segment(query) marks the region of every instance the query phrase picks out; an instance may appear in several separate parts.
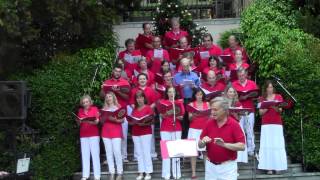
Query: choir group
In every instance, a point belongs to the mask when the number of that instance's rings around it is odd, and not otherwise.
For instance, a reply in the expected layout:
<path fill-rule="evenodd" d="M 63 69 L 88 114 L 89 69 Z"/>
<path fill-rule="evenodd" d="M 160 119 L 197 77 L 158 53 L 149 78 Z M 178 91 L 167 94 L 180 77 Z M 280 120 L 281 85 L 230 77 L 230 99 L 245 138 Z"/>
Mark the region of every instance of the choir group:
<path fill-rule="evenodd" d="M 267 81 L 259 98 L 259 88 L 254 81 L 250 80 L 248 75 L 249 61 L 245 50 L 233 34 L 228 38 L 229 47 L 223 50 L 213 43 L 213 38 L 209 33 L 203 37 L 201 46 L 193 48 L 190 47 L 191 38 L 186 31 L 180 29 L 179 19 L 173 17 L 171 21 L 172 28 L 162 37 L 153 35 L 151 30 L 152 25 L 148 23 L 143 23 L 143 32 L 135 39 L 129 39 L 125 41 L 126 50 L 119 53 L 112 72 L 112 77 L 102 83 L 100 95 L 105 100 L 102 109 L 98 109 L 93 103 L 91 97 L 86 95 L 81 98 L 77 121 L 80 126 L 80 133 L 82 164 L 82 180 L 88 179 L 90 175 L 90 153 L 92 158 L 94 178 L 100 180 L 100 137 L 104 144 L 110 180 L 121 180 L 123 175 L 123 163 L 128 162 L 127 147 L 128 128 L 134 144 L 134 158 L 138 163 L 138 173 L 137 180 L 149 180 L 153 171 L 153 161 L 158 158 L 155 148 L 155 125 L 160 124 L 160 134 L 161 140 L 193 139 L 197 140 L 199 157 L 191 157 L 192 179 L 197 179 L 196 170 L 196 159 L 203 159 L 205 164 L 205 178 L 209 180 L 218 179 L 237 179 L 237 162 L 248 163 L 248 156 L 255 156 L 255 138 L 254 128 L 256 107 L 253 100 L 258 100 L 259 113 L 262 121 L 259 153 L 258 154 L 258 168 L 265 170 L 269 175 L 287 169 L 287 163 L 281 116 L 283 101 L 281 95 L 276 93 L 274 85 L 271 81 Z M 167 179 L 173 178 L 177 179 L 181 178 L 180 158 L 162 159 L 162 178 Z"/>

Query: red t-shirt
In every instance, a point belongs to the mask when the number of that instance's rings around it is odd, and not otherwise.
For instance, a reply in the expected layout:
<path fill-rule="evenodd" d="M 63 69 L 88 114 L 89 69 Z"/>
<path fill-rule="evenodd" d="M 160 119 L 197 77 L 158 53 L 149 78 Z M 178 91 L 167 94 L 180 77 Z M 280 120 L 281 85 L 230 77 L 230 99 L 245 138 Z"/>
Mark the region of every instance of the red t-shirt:
<path fill-rule="evenodd" d="M 243 62 L 247 63 L 248 59 L 248 58 L 245 48 L 244 48 L 240 46 L 239 46 L 237 47 L 236 47 L 234 51 L 230 48 L 227 48 L 223 50 L 223 55 L 230 55 L 234 63 L 235 61 L 235 52 L 236 50 L 240 50 L 242 53 L 242 58 Z"/>
<path fill-rule="evenodd" d="M 152 88 L 147 86 L 147 87 L 144 88 L 146 89 L 141 89 L 140 87 L 136 87 L 131 90 L 130 99 L 130 104 L 134 104 L 135 102 L 135 95 L 138 90 L 143 90 L 143 91 L 145 94 L 146 98 L 148 102 L 148 105 L 150 105 L 154 103 L 160 98 L 160 94 Z"/>
<path fill-rule="evenodd" d="M 142 55 L 145 56 L 146 56 L 147 52 L 150 50 L 152 49 L 146 47 L 145 44 L 146 43 L 152 44 L 150 43 L 152 43 L 152 39 L 153 37 L 154 36 L 150 35 L 147 36 L 143 34 L 139 34 L 138 37 L 137 36 L 135 43 L 136 41 L 135 48 L 138 50 L 140 50 Z"/>
<path fill-rule="evenodd" d="M 133 70 L 137 68 L 137 63 L 132 63 L 130 59 L 133 57 L 138 57 L 142 55 L 140 51 L 141 50 L 135 50 L 131 53 L 130 53 L 126 50 L 123 51 L 121 51 L 118 55 L 118 59 L 123 59 L 124 61 L 124 69 L 130 71 L 132 75 L 133 74 Z"/>
<path fill-rule="evenodd" d="M 208 120 L 208 122 L 202 132 L 199 139 L 203 139 L 203 137 L 207 136 L 211 138 L 212 140 L 211 142 L 206 144 L 207 155 L 209 160 L 214 163 L 221 163 L 230 160 L 235 160 L 237 157 L 237 151 L 232 151 L 215 144 L 214 142 L 214 138 L 221 138 L 227 143 L 238 143 L 240 142 L 245 144 L 245 137 L 238 122 L 232 118 L 228 117 L 227 121 L 223 126 L 219 128 L 217 124 L 216 120 L 212 119 Z"/>
<path fill-rule="evenodd" d="M 243 86 L 241 85 L 239 80 L 237 80 L 233 82 L 232 83 L 233 87 L 237 90 L 235 91 L 245 91 L 258 89 L 258 88 L 255 82 L 247 79 L 245 86 Z M 241 103 L 244 108 L 250 108 L 252 113 L 253 111 L 254 113 L 255 109 L 254 104 L 252 99 L 250 98 L 245 100 L 240 100 Z"/>
<path fill-rule="evenodd" d="M 229 70 L 235 70 L 239 69 L 239 67 L 238 69 L 236 63 L 233 63 L 229 65 Z M 241 68 L 246 69 L 247 69 L 249 68 L 249 64 L 243 62 L 241 65 Z"/>
<path fill-rule="evenodd" d="M 162 122 L 160 127 L 160 131 L 171 132 L 178 131 L 182 131 L 181 123 L 180 120 L 176 119 L 176 127 L 174 127 L 174 119 L 173 115 L 168 115 L 170 116 L 163 116 Z M 177 107 L 178 106 L 180 109 L 180 115 L 184 116 L 185 111 L 183 103 L 183 100 L 179 99 L 179 100 L 174 101 L 178 103 Z M 162 103 L 167 105 L 171 105 L 172 103 L 172 102 L 168 100 L 163 99 L 158 103 Z"/>
<path fill-rule="evenodd" d="M 102 127 L 101 137 L 106 138 L 123 138 L 122 127 L 122 123 L 113 122 L 107 119 L 106 119 Z M 115 108 L 114 110 L 116 110 Z"/>
<path fill-rule="evenodd" d="M 173 32 L 174 31 L 169 31 L 165 33 L 163 45 L 166 46 L 170 47 L 178 42 L 180 38 L 184 37 L 188 37 L 189 36 L 188 32 L 181 30 L 177 33 Z"/>
<path fill-rule="evenodd" d="M 208 118 L 208 116 L 206 115 L 196 115 L 198 116 L 193 116 L 190 124 L 190 128 L 196 129 L 200 129 L 202 130 L 205 126 L 207 122 Z M 209 107 L 207 102 L 203 102 L 202 109 L 208 109 Z M 196 101 L 195 101 L 190 104 L 194 107 L 196 107 Z M 199 108 L 198 106 L 197 108 Z"/>
<path fill-rule="evenodd" d="M 80 125 L 80 138 L 86 137 L 99 136 L 99 129 L 97 125 L 90 124 L 86 122 L 81 122 Z M 84 108 L 80 108 L 77 115 L 78 115 L 78 117 L 82 118 L 93 117 L 97 117 L 95 118 L 99 119 L 99 112 L 98 108 L 94 106 L 90 106 L 87 112 L 84 111 Z"/>
<path fill-rule="evenodd" d="M 163 60 L 170 62 L 170 59 L 169 54 L 167 50 L 160 48 L 162 49 L 157 49 L 158 51 L 153 50 L 149 50 L 146 55 L 146 57 L 148 64 L 152 64 L 151 65 L 150 71 L 154 73 L 159 73 L 161 68 L 161 64 Z M 156 52 L 159 52 L 159 54 L 154 53 Z M 153 61 L 151 60 L 152 58 L 154 59 Z"/>
<path fill-rule="evenodd" d="M 119 85 L 117 86 L 126 85 L 130 86 L 129 82 L 123 78 L 119 77 L 121 78 L 117 79 L 112 78 L 108 80 L 105 80 L 103 84 L 114 85 Z M 116 91 L 114 92 L 117 98 L 118 102 L 121 106 L 125 106 L 129 103 L 127 103 L 129 99 L 124 99 L 122 96 L 118 95 Z M 107 93 L 106 91 L 105 93 Z"/>
<path fill-rule="evenodd" d="M 199 49 L 197 53 L 196 52 L 195 60 L 195 64 L 198 64 L 200 71 L 209 66 L 208 65 L 209 57 L 205 57 L 205 56 L 201 54 L 205 54 L 206 50 L 207 52 L 208 50 L 209 56 L 218 56 L 222 54 L 222 49 L 219 47 L 215 45 L 212 45 L 211 48 L 207 49 L 206 47 L 199 47 Z"/>
<path fill-rule="evenodd" d="M 270 108 L 272 107 L 268 108 L 267 112 L 262 116 L 262 125 L 271 124 L 278 124 L 282 125 L 282 121 L 280 112 L 278 112 L 272 108 Z M 273 100 L 282 101 L 283 101 L 283 99 L 281 95 L 279 94 L 275 94 L 275 96 Z M 266 101 L 266 99 L 262 97 L 261 96 L 260 101 Z"/>
<path fill-rule="evenodd" d="M 140 136 L 145 135 L 152 134 L 152 130 L 151 125 L 147 126 L 132 125 L 132 136 Z M 146 106 L 139 110 L 137 108 L 133 109 L 132 113 L 131 115 L 138 118 L 142 117 L 146 115 L 152 114 L 154 113 L 152 109 L 149 105 L 144 105 Z"/>

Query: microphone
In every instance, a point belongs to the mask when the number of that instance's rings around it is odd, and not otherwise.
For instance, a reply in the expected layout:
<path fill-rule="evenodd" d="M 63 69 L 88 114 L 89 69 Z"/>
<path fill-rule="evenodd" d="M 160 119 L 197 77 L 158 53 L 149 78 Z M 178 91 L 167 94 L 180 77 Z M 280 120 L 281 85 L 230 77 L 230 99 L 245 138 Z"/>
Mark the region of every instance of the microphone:
<path fill-rule="evenodd" d="M 282 80 L 278 77 L 274 75 L 271 75 L 275 80 L 280 81 Z"/>

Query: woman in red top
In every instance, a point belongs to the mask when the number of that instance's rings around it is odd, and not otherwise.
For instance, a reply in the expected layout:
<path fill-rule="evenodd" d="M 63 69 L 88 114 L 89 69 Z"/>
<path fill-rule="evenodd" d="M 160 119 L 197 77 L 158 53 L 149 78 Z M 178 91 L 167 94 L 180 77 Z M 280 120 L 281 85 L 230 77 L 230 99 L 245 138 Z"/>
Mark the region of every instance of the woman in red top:
<path fill-rule="evenodd" d="M 222 66 L 222 64 L 217 56 L 210 56 L 208 63 L 208 66 L 203 69 L 202 74 L 203 72 L 202 77 L 204 79 L 206 79 L 206 77 L 209 71 L 210 70 L 214 71 L 216 75 L 217 75 L 219 79 L 223 78 L 225 75 L 225 71 Z"/>
<path fill-rule="evenodd" d="M 82 180 L 87 180 L 90 176 L 90 155 L 91 153 L 93 164 L 94 176 L 95 180 L 100 180 L 101 173 L 100 160 L 100 148 L 99 143 L 100 139 L 99 134 L 99 130 L 97 125 L 99 121 L 99 112 L 98 108 L 93 105 L 90 95 L 84 95 L 80 101 L 80 105 L 83 107 L 79 109 L 77 116 L 81 119 L 76 120 L 80 127 L 80 138 L 81 144 L 82 166 Z M 83 119 L 89 117 L 93 117 L 96 119 L 93 121 L 82 121 Z"/>
<path fill-rule="evenodd" d="M 182 99 L 177 99 L 177 93 L 174 87 L 170 87 L 166 89 L 165 94 L 165 99 L 160 100 L 158 104 L 162 104 L 166 106 L 172 106 L 174 101 L 175 106 L 176 107 L 169 110 L 167 109 L 164 110 L 158 109 L 162 118 L 162 120 L 160 128 L 160 132 L 161 140 L 172 140 L 181 139 L 182 132 L 181 121 L 185 112 L 184 108 L 183 101 Z M 170 159 L 163 159 L 162 166 L 162 177 L 165 179 L 170 179 L 171 173 L 170 174 L 171 170 L 173 175 L 175 179 L 179 179 L 181 177 L 180 160 L 179 158 L 174 158 L 172 161 L 172 166 L 170 166 Z"/>
<path fill-rule="evenodd" d="M 205 126 L 208 118 L 208 115 L 204 114 L 203 115 L 195 113 L 190 113 L 189 111 L 189 120 L 191 121 L 188 133 L 188 139 L 194 139 L 197 141 L 197 145 L 202 131 L 202 130 Z M 189 104 L 191 106 L 196 108 L 197 109 L 202 110 L 209 109 L 209 103 L 204 101 L 205 97 L 203 92 L 201 89 L 197 89 L 194 94 L 194 98 L 193 96 L 194 101 Z M 192 179 L 196 179 L 196 161 L 197 157 L 191 157 L 191 163 L 192 175 Z M 197 149 L 200 151 L 204 151 L 206 149 Z"/>
<path fill-rule="evenodd" d="M 262 117 L 261 134 L 260 139 L 259 160 L 258 169 L 262 169 L 267 170 L 267 174 L 273 174 L 273 169 L 277 173 L 287 169 L 287 157 L 286 155 L 282 121 L 281 116 L 282 108 L 278 106 L 272 106 L 266 109 L 259 109 L 259 112 Z M 283 102 L 283 98 L 280 94 L 276 94 L 272 81 L 266 81 L 265 86 L 263 90 L 263 96 L 259 101 L 278 101 Z"/>
<path fill-rule="evenodd" d="M 140 90 L 136 92 L 135 97 L 135 107 L 132 112 L 131 116 L 136 118 L 140 118 L 145 116 L 150 115 L 152 116 L 152 120 L 144 123 L 143 122 L 139 122 L 135 124 L 133 124 L 132 129 L 132 136 L 136 152 L 136 154 L 138 162 L 138 168 L 139 176 L 135 179 L 139 180 L 146 179 L 144 180 L 149 180 L 151 179 L 151 175 L 149 174 L 153 172 L 153 167 L 152 163 L 151 152 L 152 129 L 151 125 L 153 122 L 153 115 L 154 113 L 152 108 L 148 105 L 147 104 L 147 100 L 143 91 L 141 90 Z M 143 173 L 147 174 L 144 178 Z"/>
<path fill-rule="evenodd" d="M 224 97 L 228 100 L 230 108 L 231 107 L 242 107 L 242 105 L 239 101 L 237 92 L 231 84 L 230 84 L 225 88 L 224 93 Z M 245 143 L 245 150 L 243 151 L 237 151 L 237 160 L 235 161 L 239 162 L 248 163 L 248 157 L 247 146 Z M 240 122 L 240 126 L 244 134 L 244 128 L 247 127 L 245 122 L 245 118 L 240 118 L 241 114 L 235 112 L 229 111 L 231 117 Z"/>
<path fill-rule="evenodd" d="M 123 138 L 122 129 L 122 125 L 121 125 L 124 119 L 119 119 L 113 116 L 109 116 L 104 119 L 101 120 L 103 125 L 101 134 L 105 147 L 106 154 L 108 166 L 109 167 L 110 179 L 114 180 L 115 173 L 114 160 L 114 158 L 116 163 L 118 176 L 117 176 L 116 180 L 122 180 L 123 168 L 123 164 L 121 150 L 121 139 Z M 109 111 L 116 111 L 120 106 L 114 93 L 112 92 L 107 92 L 105 98 L 104 105 L 102 110 Z"/>

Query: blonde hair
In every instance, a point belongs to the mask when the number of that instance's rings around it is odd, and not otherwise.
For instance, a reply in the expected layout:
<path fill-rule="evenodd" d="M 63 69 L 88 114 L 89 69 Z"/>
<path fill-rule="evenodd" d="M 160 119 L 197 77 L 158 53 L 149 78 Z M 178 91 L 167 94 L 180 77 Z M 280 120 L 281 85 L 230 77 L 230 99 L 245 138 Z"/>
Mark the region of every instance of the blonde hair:
<path fill-rule="evenodd" d="M 231 107 L 235 106 L 235 103 L 238 102 L 239 102 L 238 94 L 235 88 L 230 84 L 228 84 L 223 93 L 224 97 L 228 100 L 229 104 L 230 108 Z M 227 93 L 230 88 L 232 88 L 235 92 L 235 97 L 231 99 L 229 97 L 228 99 Z"/>
<path fill-rule="evenodd" d="M 115 95 L 113 92 L 110 91 L 106 93 L 104 101 L 104 106 L 109 106 L 107 103 L 107 96 L 108 94 L 112 96 L 113 101 L 114 105 L 119 106 L 119 104 Z"/>
<path fill-rule="evenodd" d="M 87 99 L 90 101 L 90 104 L 94 104 L 93 103 L 91 96 L 87 94 L 83 95 L 80 99 L 80 105 L 83 106 L 83 102 L 86 98 Z"/>

